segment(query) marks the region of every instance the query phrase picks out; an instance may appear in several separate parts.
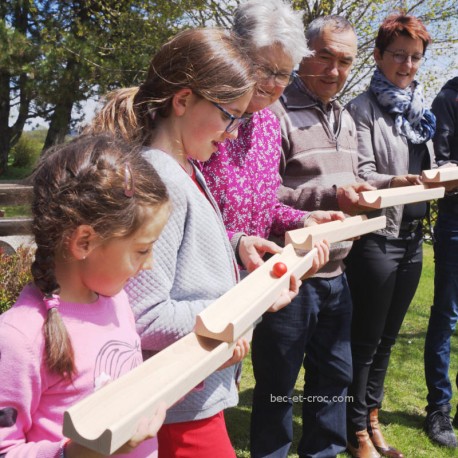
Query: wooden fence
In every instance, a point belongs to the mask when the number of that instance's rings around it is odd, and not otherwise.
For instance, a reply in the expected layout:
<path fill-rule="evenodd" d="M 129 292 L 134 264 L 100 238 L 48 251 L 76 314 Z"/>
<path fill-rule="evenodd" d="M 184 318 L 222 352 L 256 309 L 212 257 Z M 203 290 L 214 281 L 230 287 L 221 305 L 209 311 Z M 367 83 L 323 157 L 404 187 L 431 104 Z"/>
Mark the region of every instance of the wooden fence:
<path fill-rule="evenodd" d="M 16 183 L 0 183 L 0 209 L 6 206 L 25 205 L 29 205 L 32 198 L 32 187 L 30 186 Z M 0 237 L 19 235 L 31 235 L 31 217 L 10 217 L 0 216 Z"/>
<path fill-rule="evenodd" d="M 32 186 L 15 183 L 0 183 L 0 214 L 2 207 L 16 205 L 26 205 L 30 204 L 32 196 Z M 31 235 L 31 230 L 30 224 L 31 222 L 31 217 L 4 217 L 0 215 L 0 237 L 18 235 Z M 437 216 L 437 201 L 432 201 L 431 205 L 430 220 L 425 219 L 424 224 L 424 234 L 426 242 L 430 242 L 432 238 L 431 230 L 435 223 Z"/>

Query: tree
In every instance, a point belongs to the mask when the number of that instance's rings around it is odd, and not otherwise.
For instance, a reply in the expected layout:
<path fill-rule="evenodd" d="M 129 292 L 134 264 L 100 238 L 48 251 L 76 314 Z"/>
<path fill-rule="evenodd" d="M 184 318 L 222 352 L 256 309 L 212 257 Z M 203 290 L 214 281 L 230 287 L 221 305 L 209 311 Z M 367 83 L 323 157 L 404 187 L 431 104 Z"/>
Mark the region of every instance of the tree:
<path fill-rule="evenodd" d="M 183 17 L 187 8 L 200 6 L 198 1 L 103 0 L 77 0 L 64 2 L 56 0 L 12 0 L 0 3 L 0 103 L 0 174 L 6 169 L 9 151 L 19 138 L 28 119 L 39 116 L 49 122 L 49 129 L 45 144 L 45 148 L 62 141 L 75 120 L 71 118 L 73 108 L 83 101 L 98 93 L 102 93 L 111 88 L 139 83 L 151 57 L 160 44 L 182 27 L 189 26 Z M 13 124 L 9 125 L 15 108 L 16 118 Z"/>
<path fill-rule="evenodd" d="M 26 38 L 27 20 L 30 11 L 28 2 L 22 2 L 11 9 L 7 3 L 0 4 L 0 175 L 6 168 L 9 148 L 16 143 L 22 133 L 25 123 L 29 116 L 31 100 L 33 99 L 33 88 L 31 87 L 29 71 L 37 56 L 37 51 L 32 41 Z M 9 122 L 12 107 L 16 107 L 18 113 L 15 121 L 10 127 Z M 5 22 L 8 16 L 9 23 Z"/>
<path fill-rule="evenodd" d="M 422 19 L 433 37 L 433 44 L 427 52 L 428 61 L 421 72 L 421 80 L 430 96 L 438 92 L 441 85 L 458 71 L 458 3 L 454 0 L 291 0 L 294 8 L 304 11 L 304 24 L 305 28 L 314 19 L 322 15 L 337 14 L 346 17 L 355 27 L 358 37 L 358 56 L 356 64 L 341 94 L 341 98 L 345 100 L 350 98 L 362 91 L 374 69 L 374 61 L 372 56 L 375 37 L 382 20 L 391 13 L 403 11 L 408 14 L 414 15 Z M 219 1 L 207 0 L 196 10 L 190 10 L 188 14 L 194 24 L 206 25 L 215 24 L 230 27 L 233 10 L 241 1 L 223 0 Z"/>
<path fill-rule="evenodd" d="M 72 119 L 72 111 L 75 105 L 98 92 L 127 83 L 132 84 L 141 69 L 146 69 L 146 63 L 162 41 L 177 30 L 173 19 L 182 15 L 176 4 L 165 2 L 160 7 L 157 2 L 145 1 L 114 1 L 100 0 L 96 1 L 80 0 L 69 2 L 49 2 L 47 6 L 40 11 L 40 20 L 46 32 L 42 34 L 49 81 L 47 85 L 49 89 L 42 101 L 44 107 L 49 109 L 49 129 L 44 148 L 63 141 L 68 132 Z"/>
<path fill-rule="evenodd" d="M 28 120 L 38 115 L 50 123 L 46 147 L 62 141 L 77 119 L 71 117 L 79 103 L 114 88 L 136 85 L 141 82 L 151 57 L 161 44 L 179 30 L 187 27 L 215 25 L 230 28 L 234 9 L 241 0 L 11 0 L 0 4 L 0 174 L 5 170 L 10 149 L 19 138 Z M 358 60 L 342 93 L 343 101 L 363 90 L 374 67 L 372 55 L 375 35 L 383 18 L 400 8 L 423 19 L 434 38 L 427 63 L 423 66 L 420 77 L 427 90 L 427 95 L 436 94 L 443 82 L 458 72 L 458 5 L 456 0 L 324 0 L 291 0 L 295 8 L 303 10 L 305 27 L 316 17 L 326 14 L 339 14 L 348 18 L 355 26 L 359 41 Z M 11 119 L 14 110 L 16 114 L 13 123 Z"/>

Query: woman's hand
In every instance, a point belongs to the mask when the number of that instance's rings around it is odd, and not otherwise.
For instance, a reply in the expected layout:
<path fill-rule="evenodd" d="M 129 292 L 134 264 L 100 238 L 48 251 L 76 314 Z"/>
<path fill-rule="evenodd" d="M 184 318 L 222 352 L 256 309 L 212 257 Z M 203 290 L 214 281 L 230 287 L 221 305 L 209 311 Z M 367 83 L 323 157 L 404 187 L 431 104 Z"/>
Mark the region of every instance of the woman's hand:
<path fill-rule="evenodd" d="M 304 221 L 304 227 L 309 227 L 314 225 L 326 223 L 338 220 L 342 221 L 346 218 L 342 211 L 328 211 L 316 210 L 318 211 L 313 211 L 309 213 L 306 217 Z"/>
<path fill-rule="evenodd" d="M 420 175 L 406 174 L 408 175 L 403 175 L 395 176 L 391 179 L 390 186 L 391 188 L 408 186 L 415 185 L 419 185 L 423 184 Z"/>

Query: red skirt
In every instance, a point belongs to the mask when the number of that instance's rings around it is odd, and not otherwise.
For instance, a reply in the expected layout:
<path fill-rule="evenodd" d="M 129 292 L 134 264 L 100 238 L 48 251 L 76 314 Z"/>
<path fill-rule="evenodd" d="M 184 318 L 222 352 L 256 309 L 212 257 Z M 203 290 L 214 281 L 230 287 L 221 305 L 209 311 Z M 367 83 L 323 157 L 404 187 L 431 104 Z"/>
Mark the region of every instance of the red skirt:
<path fill-rule="evenodd" d="M 166 424 L 162 426 L 158 433 L 158 458 L 235 458 L 236 456 L 227 432 L 223 410 L 212 417 L 200 420 L 178 423 Z"/>

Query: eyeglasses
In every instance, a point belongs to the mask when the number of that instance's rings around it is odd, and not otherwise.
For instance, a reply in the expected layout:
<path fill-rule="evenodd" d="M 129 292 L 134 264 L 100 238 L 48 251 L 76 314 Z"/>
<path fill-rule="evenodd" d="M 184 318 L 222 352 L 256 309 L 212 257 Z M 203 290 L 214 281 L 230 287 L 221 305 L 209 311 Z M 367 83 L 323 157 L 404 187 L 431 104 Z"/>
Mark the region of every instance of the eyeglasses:
<path fill-rule="evenodd" d="M 274 79 L 275 84 L 280 87 L 285 87 L 289 85 L 294 79 L 296 75 L 294 71 L 290 73 L 276 72 L 272 71 L 270 68 L 262 66 L 256 66 L 256 72 L 258 80 L 261 81 L 266 82 Z"/>
<path fill-rule="evenodd" d="M 230 113 L 219 104 L 215 102 L 210 102 L 219 109 L 230 121 L 228 125 L 225 130 L 225 132 L 230 133 L 231 133 L 237 129 L 241 125 L 247 122 L 251 117 L 250 115 L 245 115 L 241 117 L 234 116 L 234 115 Z"/>
<path fill-rule="evenodd" d="M 419 54 L 410 55 L 406 53 L 397 51 L 398 52 L 394 52 L 389 50 L 385 50 L 384 52 L 387 52 L 392 55 L 394 62 L 401 64 L 405 63 L 408 59 L 410 57 L 412 65 L 415 66 L 420 66 L 426 59 L 423 55 Z"/>

